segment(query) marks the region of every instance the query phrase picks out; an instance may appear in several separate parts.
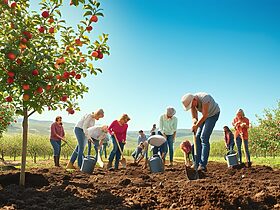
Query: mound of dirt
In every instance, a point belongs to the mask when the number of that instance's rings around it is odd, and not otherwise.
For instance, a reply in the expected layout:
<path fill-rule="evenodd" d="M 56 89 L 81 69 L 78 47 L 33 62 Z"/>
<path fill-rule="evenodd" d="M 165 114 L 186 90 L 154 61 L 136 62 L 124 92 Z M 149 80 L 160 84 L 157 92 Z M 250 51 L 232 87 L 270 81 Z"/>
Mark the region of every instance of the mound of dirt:
<path fill-rule="evenodd" d="M 255 166 L 251 168 L 228 169 L 225 164 L 210 162 L 208 167 L 208 171 L 202 179 L 190 181 L 187 178 L 185 168 L 183 164 L 177 163 L 171 168 L 166 168 L 164 173 L 151 174 L 147 169 L 143 169 L 139 166 L 130 165 L 126 170 L 108 171 L 105 169 L 96 168 L 91 176 L 77 171 L 70 173 L 61 168 L 37 169 L 30 169 L 26 175 L 26 188 L 22 188 L 18 187 L 19 173 L 11 171 L 0 174 L 0 208 L 23 209 L 165 209 L 169 208 L 186 209 L 252 209 L 256 210 L 261 209 L 280 209 L 280 171 L 266 166 Z"/>

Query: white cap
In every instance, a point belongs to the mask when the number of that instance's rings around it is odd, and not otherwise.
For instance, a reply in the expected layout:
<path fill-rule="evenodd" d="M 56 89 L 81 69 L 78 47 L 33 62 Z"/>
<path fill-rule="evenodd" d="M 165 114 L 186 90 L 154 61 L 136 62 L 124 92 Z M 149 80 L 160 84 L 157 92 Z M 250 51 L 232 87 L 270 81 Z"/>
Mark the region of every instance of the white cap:
<path fill-rule="evenodd" d="M 185 110 L 187 111 L 191 108 L 192 102 L 194 98 L 194 95 L 190 94 L 192 93 L 188 93 L 186 94 L 183 96 L 182 96 L 181 100 L 183 104 Z"/>

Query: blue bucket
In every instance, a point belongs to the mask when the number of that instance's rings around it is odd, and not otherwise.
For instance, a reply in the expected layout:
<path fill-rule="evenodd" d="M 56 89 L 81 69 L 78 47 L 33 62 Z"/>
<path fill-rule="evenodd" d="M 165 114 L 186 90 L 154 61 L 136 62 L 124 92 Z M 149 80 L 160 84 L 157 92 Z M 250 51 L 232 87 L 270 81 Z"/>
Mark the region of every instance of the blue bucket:
<path fill-rule="evenodd" d="M 86 156 L 88 157 L 84 157 L 82 165 L 80 170 L 85 173 L 90 174 L 92 174 L 97 161 L 95 157 L 91 156 Z"/>
<path fill-rule="evenodd" d="M 153 155 L 149 160 L 149 163 L 150 171 L 153 173 L 163 172 L 164 171 L 164 167 L 162 158 L 157 154 Z"/>

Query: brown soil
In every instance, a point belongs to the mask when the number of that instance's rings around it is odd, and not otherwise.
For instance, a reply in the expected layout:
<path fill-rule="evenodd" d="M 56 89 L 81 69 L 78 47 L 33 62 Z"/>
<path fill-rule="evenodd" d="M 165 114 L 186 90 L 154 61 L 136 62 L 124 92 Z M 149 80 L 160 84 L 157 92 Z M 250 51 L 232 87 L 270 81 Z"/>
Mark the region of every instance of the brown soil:
<path fill-rule="evenodd" d="M 18 187 L 19 171 L 6 171 L 0 173 L 0 208 L 9 209 L 125 209 L 170 209 L 168 208 L 180 209 L 280 209 L 280 171 L 266 166 L 255 166 L 251 168 L 233 169 L 228 169 L 225 164 L 210 162 L 208 167 L 208 171 L 203 179 L 192 181 L 187 180 L 184 166 L 180 162 L 171 168 L 167 167 L 164 173 L 156 174 L 152 174 L 138 166 L 129 165 L 127 170 L 111 171 L 95 168 L 93 175 L 88 175 L 78 171 L 71 173 L 66 171 L 61 168 L 39 169 L 31 169 L 26 174 L 26 188 L 22 188 Z"/>

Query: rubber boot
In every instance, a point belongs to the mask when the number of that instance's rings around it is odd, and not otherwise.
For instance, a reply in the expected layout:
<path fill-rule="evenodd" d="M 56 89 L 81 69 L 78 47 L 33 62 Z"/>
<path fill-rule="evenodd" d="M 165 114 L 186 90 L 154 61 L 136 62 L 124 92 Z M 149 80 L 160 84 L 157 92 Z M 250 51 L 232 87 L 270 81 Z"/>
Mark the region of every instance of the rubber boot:
<path fill-rule="evenodd" d="M 112 168 L 112 161 L 109 161 L 107 165 L 107 169 L 108 169 Z"/>
<path fill-rule="evenodd" d="M 66 167 L 66 169 L 75 169 L 75 168 L 72 162 L 70 161 L 69 161 Z"/>
<path fill-rule="evenodd" d="M 60 157 L 61 156 L 56 156 L 56 166 L 59 167 L 60 167 L 59 161 Z"/>

